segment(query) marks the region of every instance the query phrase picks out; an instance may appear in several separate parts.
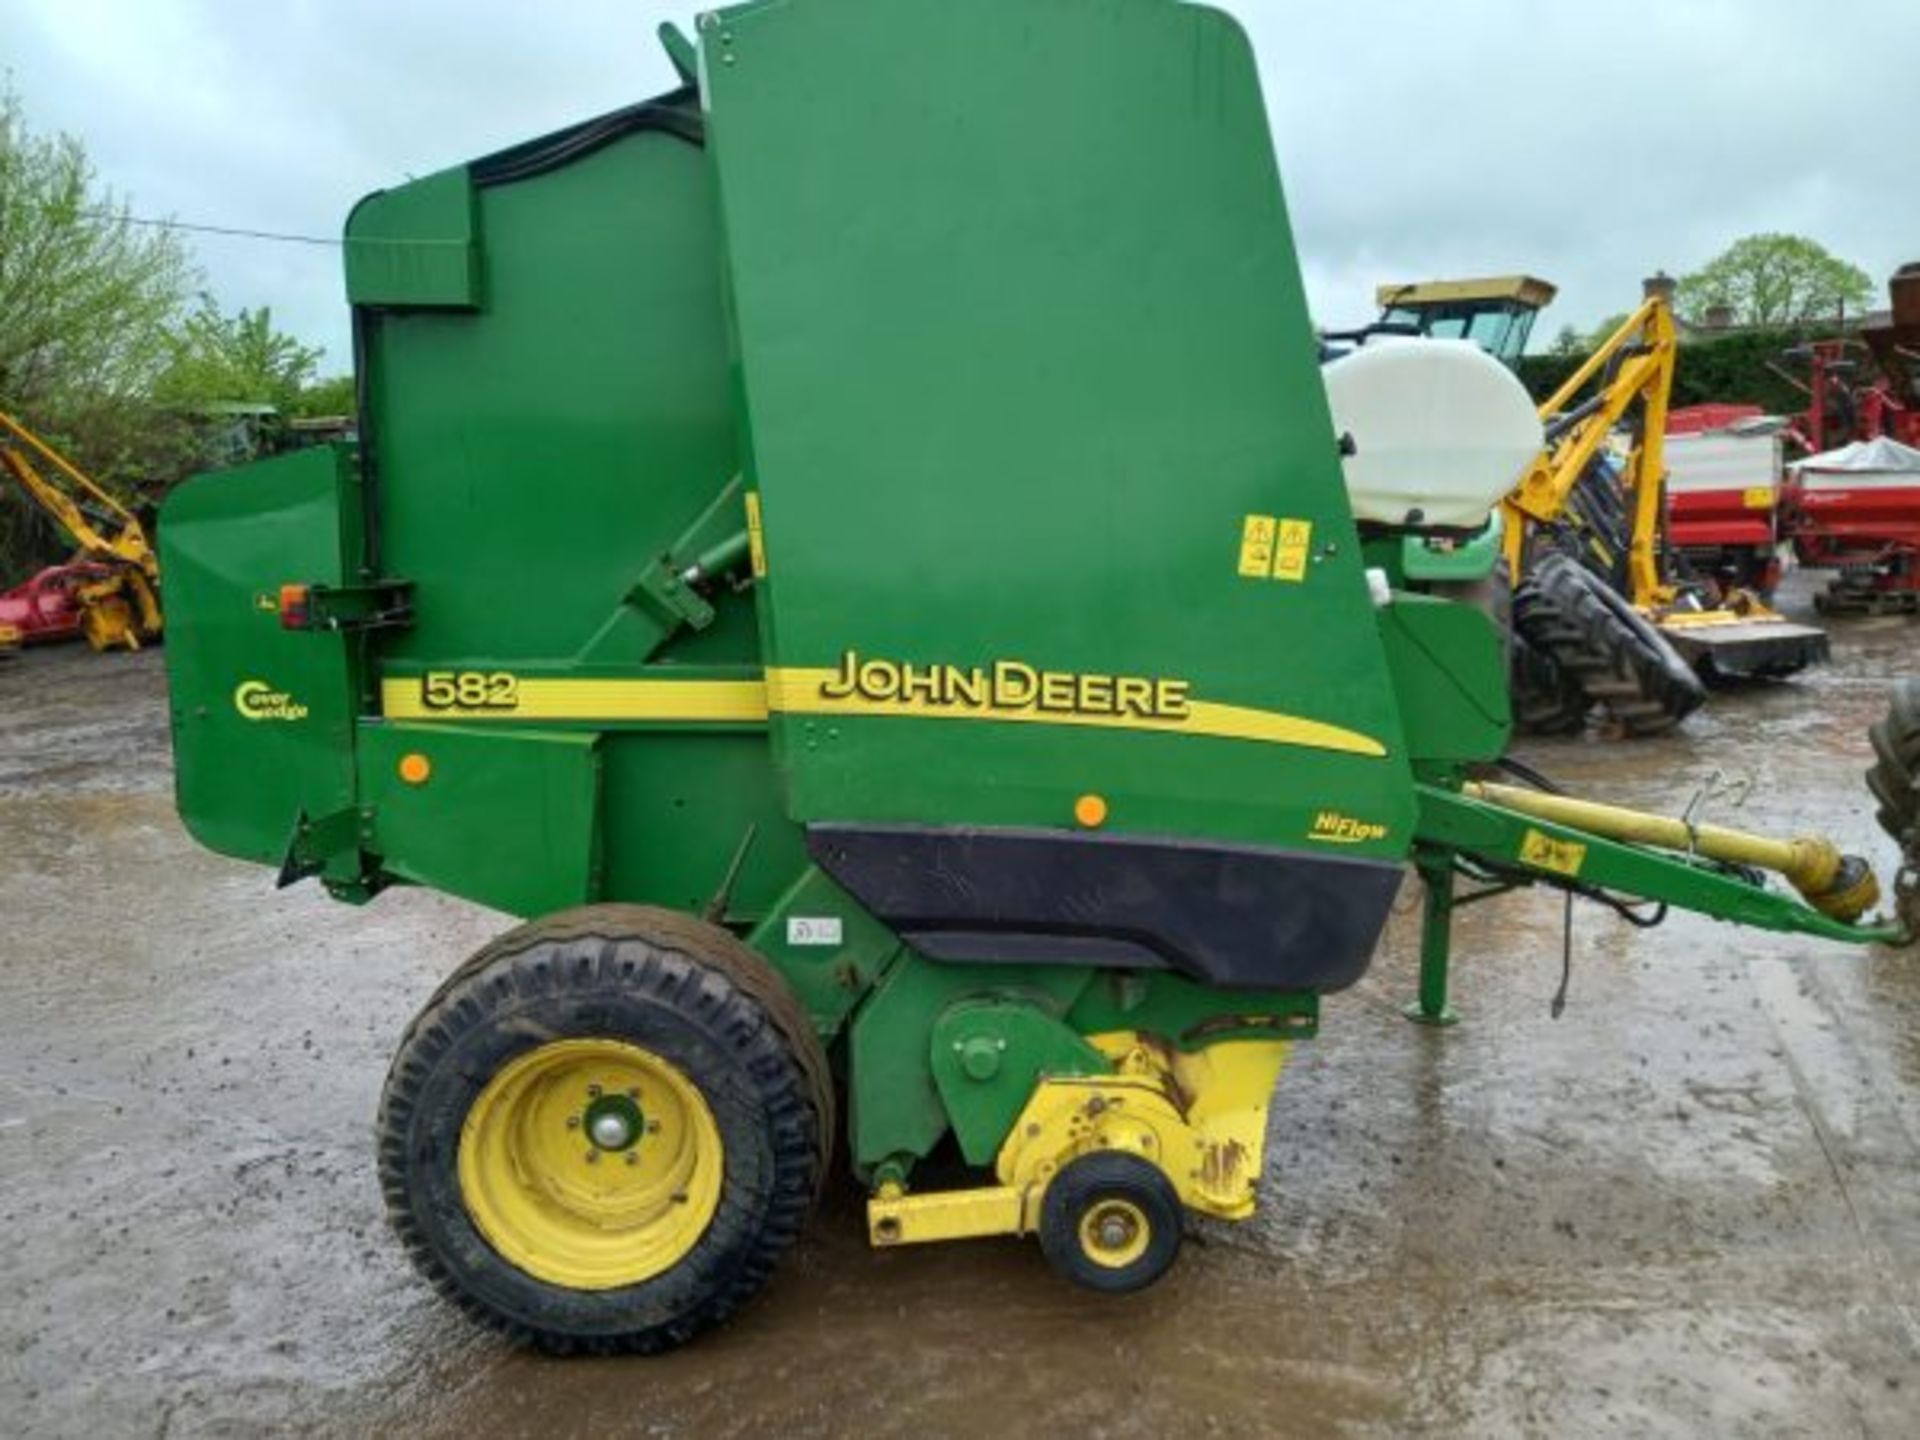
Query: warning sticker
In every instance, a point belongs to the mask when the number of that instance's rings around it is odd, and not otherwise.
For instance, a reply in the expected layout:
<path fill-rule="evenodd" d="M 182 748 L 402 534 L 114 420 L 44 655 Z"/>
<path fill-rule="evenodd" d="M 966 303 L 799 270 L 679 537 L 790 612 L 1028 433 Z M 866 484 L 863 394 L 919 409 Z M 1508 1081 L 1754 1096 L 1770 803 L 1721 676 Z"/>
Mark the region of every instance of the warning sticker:
<path fill-rule="evenodd" d="M 1549 836 L 1537 830 L 1529 829 L 1524 835 L 1520 848 L 1519 857 L 1522 862 L 1536 868 L 1568 876 L 1577 876 L 1582 869 L 1587 851 L 1586 845 Z"/>
<path fill-rule="evenodd" d="M 1313 525 L 1307 520 L 1278 518 L 1270 515 L 1250 514 L 1244 517 L 1237 572 L 1241 577 L 1299 582 L 1303 579 L 1309 562 Z"/>
<path fill-rule="evenodd" d="M 1280 522 L 1272 573 L 1274 579 L 1299 583 L 1304 577 L 1308 561 L 1312 535 L 1312 523 L 1304 520 L 1287 519 Z"/>
<path fill-rule="evenodd" d="M 843 921 L 839 916 L 789 916 L 786 921 L 787 943 L 793 946 L 840 946 L 843 942 Z"/>
<path fill-rule="evenodd" d="M 761 516 L 760 499 L 756 491 L 746 491 L 744 498 L 752 573 L 757 578 L 765 578 L 767 571 Z"/>
<path fill-rule="evenodd" d="M 1267 578 L 1272 570 L 1277 521 L 1274 516 L 1250 514 L 1244 520 L 1238 567 L 1239 576 L 1249 578 Z"/>

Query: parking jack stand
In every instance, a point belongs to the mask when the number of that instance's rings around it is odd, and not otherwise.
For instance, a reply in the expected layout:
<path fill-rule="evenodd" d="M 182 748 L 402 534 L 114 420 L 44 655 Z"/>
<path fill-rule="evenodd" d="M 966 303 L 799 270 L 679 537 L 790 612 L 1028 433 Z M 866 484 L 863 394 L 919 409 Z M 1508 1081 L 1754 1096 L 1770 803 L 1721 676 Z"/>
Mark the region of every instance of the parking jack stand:
<path fill-rule="evenodd" d="M 1445 851 L 1420 853 L 1415 865 L 1425 885 L 1418 999 L 1403 1010 L 1407 1018 L 1419 1024 L 1441 1027 L 1456 1025 L 1460 1018 L 1448 1003 L 1451 927 L 1454 904 L 1452 853 Z"/>

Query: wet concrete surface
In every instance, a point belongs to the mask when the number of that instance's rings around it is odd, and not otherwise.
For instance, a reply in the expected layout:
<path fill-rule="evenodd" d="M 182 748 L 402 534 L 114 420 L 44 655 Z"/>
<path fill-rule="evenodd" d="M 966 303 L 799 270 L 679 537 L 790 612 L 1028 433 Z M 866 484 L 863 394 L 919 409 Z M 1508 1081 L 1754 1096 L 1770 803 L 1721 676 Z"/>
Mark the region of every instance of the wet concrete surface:
<path fill-rule="evenodd" d="M 357 911 L 197 849 L 172 814 L 159 656 L 97 657 L 68 649 L 0 668 L 0 1434 L 417 1433 L 431 1435 L 1619 1434 L 1916 1435 L 1920 1414 L 1920 957 L 1738 930 L 1684 915 L 1644 934 L 1592 906 L 1577 906 L 1570 1008 L 1549 1018 L 1560 965 L 1560 898 L 1511 896 L 1463 912 L 1455 997 L 1466 1023 L 1434 1032 L 1400 1019 L 1416 973 L 1413 883 L 1369 979 L 1327 1003 L 1322 1039 L 1300 1048 L 1275 1100 L 1263 1214 L 1243 1226 L 1200 1226 L 1174 1275 L 1150 1293 L 1114 1301 L 1070 1289 L 1019 1241 L 870 1253 L 852 1196 L 838 1196 L 765 1295 L 726 1330 L 661 1360 L 558 1362 L 518 1353 L 477 1332 L 416 1281 L 384 1228 L 370 1126 L 390 1047 L 438 978 L 506 921 L 431 893 L 397 892 Z M 1521 755 L 1586 795 L 1677 810 L 1719 772 L 1752 791 L 1708 804 L 1711 817 L 1786 832 L 1821 828 L 1891 868 L 1859 779 L 1888 676 L 1920 670 L 1914 622 L 1870 619 L 1835 626 L 1835 663 L 1804 683 L 1722 695 L 1676 739 L 1524 744 Z"/>

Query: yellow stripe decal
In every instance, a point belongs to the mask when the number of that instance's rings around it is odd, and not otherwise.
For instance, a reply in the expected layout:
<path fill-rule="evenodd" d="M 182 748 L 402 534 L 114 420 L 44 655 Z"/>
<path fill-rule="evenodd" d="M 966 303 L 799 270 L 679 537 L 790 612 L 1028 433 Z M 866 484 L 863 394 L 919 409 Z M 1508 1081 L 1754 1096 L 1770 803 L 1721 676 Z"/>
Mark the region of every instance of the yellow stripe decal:
<path fill-rule="evenodd" d="M 382 683 L 382 708 L 388 718 L 415 720 L 457 719 L 472 720 L 763 722 L 767 719 L 766 686 L 753 680 L 572 679 L 502 676 L 510 682 L 498 700 L 464 703 L 457 693 L 445 703 L 434 703 L 427 676 L 385 678 Z"/>
<path fill-rule="evenodd" d="M 765 683 L 745 680 L 573 679 L 522 677 L 499 672 L 479 672 L 493 680 L 491 690 L 470 684 L 463 696 L 457 680 L 477 672 L 432 672 L 427 676 L 389 677 L 382 681 L 382 709 L 389 718 L 407 720 L 647 721 L 736 723 L 765 721 L 770 713 L 990 721 L 1101 728 L 1238 739 L 1377 757 L 1387 754 L 1380 741 L 1356 731 L 1287 714 L 1199 700 L 1186 701 L 1179 716 L 1126 713 L 1089 713 L 1039 707 L 966 706 L 918 698 L 875 699 L 855 694 L 836 696 L 822 693 L 841 672 L 825 668 L 783 668 L 768 671 Z"/>
<path fill-rule="evenodd" d="M 1186 702 L 1184 716 L 1177 718 L 1134 714 L 1090 713 L 1043 709 L 1035 705 L 1018 708 L 959 707 L 918 698 L 874 699 L 862 696 L 829 697 L 821 692 L 842 673 L 823 668 L 769 670 L 769 708 L 783 713 L 979 720 L 1121 729 L 1251 740 L 1379 757 L 1386 755 L 1385 747 L 1371 737 L 1333 725 L 1269 711 L 1196 700 Z"/>

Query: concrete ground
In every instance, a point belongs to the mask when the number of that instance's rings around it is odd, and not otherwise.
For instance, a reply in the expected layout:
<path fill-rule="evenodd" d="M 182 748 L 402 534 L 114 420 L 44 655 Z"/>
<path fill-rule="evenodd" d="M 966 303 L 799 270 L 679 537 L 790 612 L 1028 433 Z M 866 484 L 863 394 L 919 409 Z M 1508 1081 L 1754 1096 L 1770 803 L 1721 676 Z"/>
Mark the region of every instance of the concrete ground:
<path fill-rule="evenodd" d="M 1263 1215 L 1242 1227 L 1204 1227 L 1166 1283 L 1118 1302 L 1066 1288 L 1029 1244 L 997 1241 L 876 1255 L 864 1247 L 856 1202 L 842 1194 L 762 1298 L 725 1330 L 665 1359 L 559 1363 L 515 1352 L 478 1333 L 415 1279 L 386 1230 L 372 1164 L 371 1122 L 390 1047 L 438 978 L 505 921 L 430 893 L 392 893 L 358 912 L 195 848 L 171 810 L 160 656 L 97 657 L 70 649 L 0 668 L 0 1434 L 83 1435 L 312 1432 L 554 1437 L 573 1434 L 994 1435 L 1916 1435 L 1920 1416 L 1920 957 L 1735 930 L 1682 915 L 1644 934 L 1589 906 L 1577 907 L 1571 1006 L 1557 1022 L 1547 1010 L 1560 971 L 1560 898 L 1512 896 L 1464 912 L 1455 998 L 1467 1022 L 1445 1033 L 1408 1026 L 1397 1012 L 1414 987 L 1414 924 L 1403 912 L 1367 981 L 1327 1003 L 1323 1038 L 1301 1049 L 1275 1101 Z M 1678 809 L 1718 771 L 1754 785 L 1713 815 L 1777 830 L 1823 829 L 1889 865 L 1861 786 L 1865 735 L 1891 674 L 1920 671 L 1913 622 L 1875 619 L 1836 626 L 1836 663 L 1801 683 L 1721 696 L 1676 739 L 1525 745 L 1525 758 L 1598 799 Z"/>

